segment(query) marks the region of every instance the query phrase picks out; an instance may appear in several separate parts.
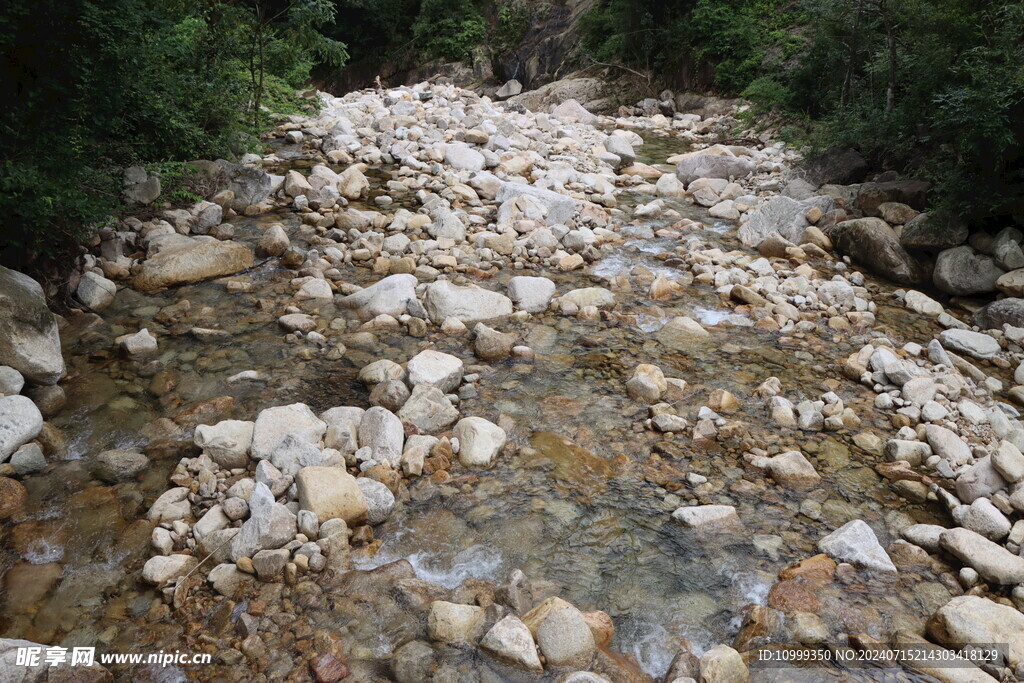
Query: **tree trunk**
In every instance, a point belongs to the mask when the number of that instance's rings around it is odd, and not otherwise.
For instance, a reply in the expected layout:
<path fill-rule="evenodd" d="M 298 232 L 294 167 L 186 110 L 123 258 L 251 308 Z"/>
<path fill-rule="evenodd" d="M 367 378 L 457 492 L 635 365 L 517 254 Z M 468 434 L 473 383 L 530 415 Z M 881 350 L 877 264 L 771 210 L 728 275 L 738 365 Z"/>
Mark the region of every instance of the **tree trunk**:
<path fill-rule="evenodd" d="M 896 58 L 897 54 L 896 45 L 896 36 L 894 28 L 890 25 L 887 25 L 888 55 L 888 80 L 886 98 L 886 116 L 890 117 L 895 107 L 896 67 Z"/>

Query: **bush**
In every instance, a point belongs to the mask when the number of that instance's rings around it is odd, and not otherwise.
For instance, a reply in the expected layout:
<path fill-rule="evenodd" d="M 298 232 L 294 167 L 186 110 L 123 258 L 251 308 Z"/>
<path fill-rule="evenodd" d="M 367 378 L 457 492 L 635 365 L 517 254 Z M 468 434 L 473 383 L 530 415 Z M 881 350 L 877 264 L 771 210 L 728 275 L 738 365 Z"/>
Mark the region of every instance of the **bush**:
<path fill-rule="evenodd" d="M 482 42 L 487 33 L 488 27 L 487 22 L 477 8 L 468 0 L 424 0 L 412 29 L 415 40 L 421 51 L 429 58 L 443 58 L 453 61 L 461 61 L 469 59 L 474 48 Z"/>

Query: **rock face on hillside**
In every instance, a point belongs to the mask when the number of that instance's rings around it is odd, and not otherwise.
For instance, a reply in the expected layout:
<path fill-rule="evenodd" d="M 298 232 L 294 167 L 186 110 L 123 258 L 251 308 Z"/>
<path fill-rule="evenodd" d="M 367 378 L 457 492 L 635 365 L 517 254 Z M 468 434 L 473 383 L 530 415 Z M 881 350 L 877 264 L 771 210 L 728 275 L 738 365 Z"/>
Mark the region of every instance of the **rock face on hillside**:
<path fill-rule="evenodd" d="M 0 365 L 5 365 L 15 369 L 31 382 L 47 385 L 55 384 L 65 371 L 56 319 L 47 306 L 42 288 L 35 280 L 21 273 L 0 266 Z"/>

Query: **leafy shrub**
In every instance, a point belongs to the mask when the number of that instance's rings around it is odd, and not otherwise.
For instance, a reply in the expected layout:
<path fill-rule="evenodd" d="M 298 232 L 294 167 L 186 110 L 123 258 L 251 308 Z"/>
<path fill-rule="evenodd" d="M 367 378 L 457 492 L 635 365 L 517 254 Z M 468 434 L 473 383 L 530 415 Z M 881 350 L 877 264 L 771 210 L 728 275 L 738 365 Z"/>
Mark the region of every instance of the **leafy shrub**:
<path fill-rule="evenodd" d="M 424 0 L 412 29 L 415 40 L 421 51 L 429 58 L 443 58 L 454 61 L 466 60 L 470 58 L 473 49 L 479 45 L 487 34 L 488 24 L 478 9 L 468 0 Z"/>

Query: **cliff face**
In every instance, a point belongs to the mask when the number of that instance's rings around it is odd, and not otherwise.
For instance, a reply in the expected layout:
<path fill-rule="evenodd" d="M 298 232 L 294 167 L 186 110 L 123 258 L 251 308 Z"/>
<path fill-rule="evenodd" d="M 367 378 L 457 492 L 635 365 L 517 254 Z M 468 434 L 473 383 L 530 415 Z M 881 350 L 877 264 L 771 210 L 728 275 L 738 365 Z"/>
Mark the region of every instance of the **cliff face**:
<path fill-rule="evenodd" d="M 485 43 L 476 49 L 471 63 L 434 60 L 426 61 L 413 49 L 379 58 L 352 62 L 340 71 L 322 75 L 322 86 L 329 91 L 342 92 L 372 86 L 377 75 L 387 85 L 409 84 L 438 76 L 448 77 L 461 86 L 495 86 L 513 78 L 519 80 L 527 90 L 563 77 L 580 65 L 577 54 L 582 36 L 579 29 L 580 18 L 596 4 L 597 0 L 533 0 L 529 3 L 533 12 L 529 28 L 513 48 L 501 50 Z M 495 17 L 498 13 L 498 4 L 493 0 L 486 0 L 483 9 L 484 16 Z"/>

